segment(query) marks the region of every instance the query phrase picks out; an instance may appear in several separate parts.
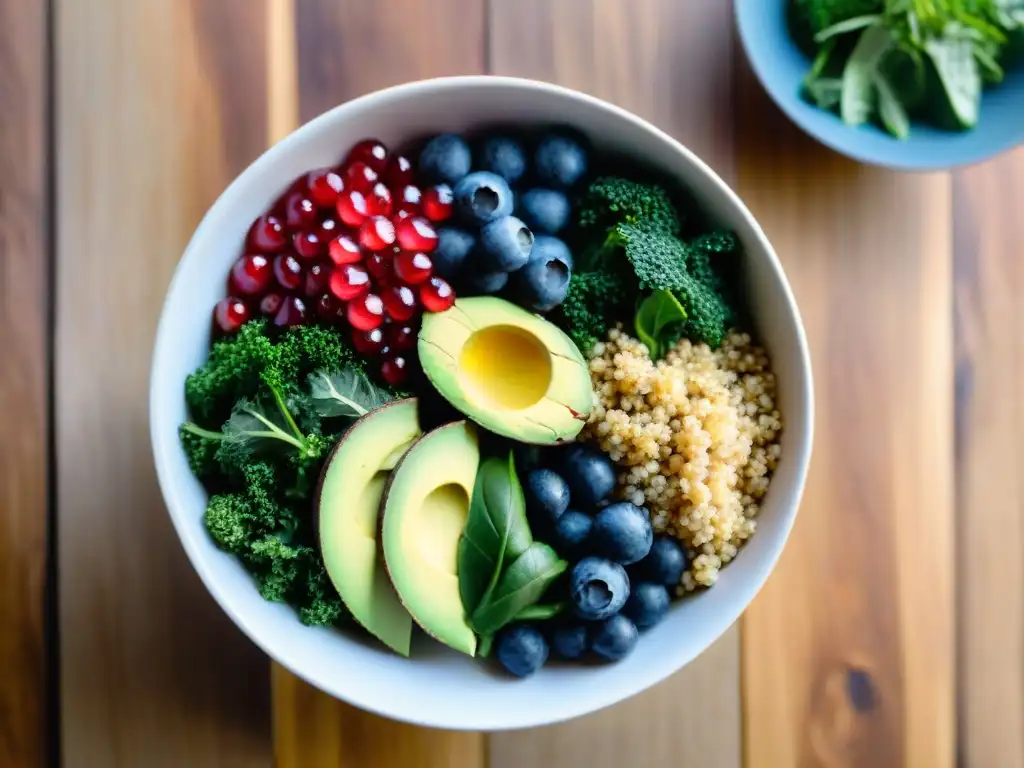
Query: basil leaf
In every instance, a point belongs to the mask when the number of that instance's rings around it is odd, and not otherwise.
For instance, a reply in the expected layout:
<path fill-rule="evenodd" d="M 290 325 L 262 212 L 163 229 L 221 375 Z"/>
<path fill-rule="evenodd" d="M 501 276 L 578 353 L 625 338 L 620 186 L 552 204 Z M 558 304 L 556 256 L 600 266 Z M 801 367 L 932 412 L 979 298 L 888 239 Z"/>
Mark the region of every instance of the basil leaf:
<path fill-rule="evenodd" d="M 960 128 L 970 128 L 977 124 L 981 98 L 982 82 L 972 42 L 965 39 L 942 39 L 932 38 L 925 43 L 925 50 L 935 68 L 940 83 L 953 117 Z"/>
<path fill-rule="evenodd" d="M 875 107 L 877 90 L 876 85 L 876 76 L 880 63 L 893 44 L 893 37 L 888 28 L 880 24 L 866 28 L 858 40 L 843 71 L 843 89 L 840 105 L 840 111 L 843 122 L 852 126 L 861 125 L 869 119 Z"/>
<path fill-rule="evenodd" d="M 309 376 L 310 397 L 317 412 L 323 417 L 341 417 L 358 418 L 388 402 L 392 399 L 390 395 L 371 381 L 362 371 L 354 368 L 345 368 L 338 371 L 330 372 L 323 370 L 317 371 Z"/>
<path fill-rule="evenodd" d="M 489 600 L 483 601 L 473 613 L 470 622 L 476 632 L 482 635 L 493 634 L 510 622 L 527 607 L 538 602 L 552 582 L 567 569 L 568 563 L 558 557 L 554 550 L 546 544 L 535 542 L 513 562 L 501 577 Z"/>
<path fill-rule="evenodd" d="M 834 37 L 863 29 L 876 23 L 882 20 L 882 16 L 878 14 L 871 14 L 850 18 L 836 23 L 818 32 L 814 37 L 815 42 L 821 44 Z"/>
<path fill-rule="evenodd" d="M 640 304 L 634 319 L 634 324 L 639 340 L 647 346 L 652 360 L 660 359 L 671 345 L 677 341 L 681 332 L 681 324 L 687 317 L 685 310 L 673 293 L 666 289 L 660 289 L 655 291 Z"/>
<path fill-rule="evenodd" d="M 562 613 L 566 607 L 566 603 L 560 601 L 559 603 L 539 604 L 527 606 L 523 609 L 514 617 L 514 621 L 541 621 L 548 620 Z"/>
<path fill-rule="evenodd" d="M 511 452 L 507 458 L 489 458 L 481 464 L 475 482 L 467 521 L 458 545 L 457 561 L 460 595 L 467 614 L 471 614 L 495 587 L 504 564 L 520 556 L 532 544 L 532 536 L 526 518 L 523 490 L 516 473 Z"/>

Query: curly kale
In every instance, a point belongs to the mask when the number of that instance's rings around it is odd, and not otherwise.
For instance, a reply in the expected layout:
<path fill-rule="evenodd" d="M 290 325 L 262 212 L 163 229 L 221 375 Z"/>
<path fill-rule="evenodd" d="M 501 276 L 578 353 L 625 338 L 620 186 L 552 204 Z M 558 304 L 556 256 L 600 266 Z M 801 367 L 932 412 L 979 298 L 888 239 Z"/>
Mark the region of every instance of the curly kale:
<path fill-rule="evenodd" d="M 680 218 L 667 192 L 661 187 L 637 182 L 618 177 L 602 177 L 594 181 L 587 189 L 580 204 L 578 219 L 581 228 L 609 228 L 621 223 L 640 224 L 676 235 L 680 230 Z"/>

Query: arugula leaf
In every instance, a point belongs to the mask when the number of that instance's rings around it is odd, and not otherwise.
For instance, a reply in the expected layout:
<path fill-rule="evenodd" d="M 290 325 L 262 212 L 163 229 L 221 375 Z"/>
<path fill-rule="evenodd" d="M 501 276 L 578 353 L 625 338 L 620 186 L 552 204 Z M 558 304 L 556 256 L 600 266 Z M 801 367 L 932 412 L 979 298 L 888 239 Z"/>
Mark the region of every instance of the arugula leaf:
<path fill-rule="evenodd" d="M 834 37 L 863 29 L 873 25 L 881 21 L 883 17 L 879 14 L 871 14 L 853 17 L 836 23 L 818 32 L 813 38 L 816 43 L 823 43 Z"/>
<path fill-rule="evenodd" d="M 560 558 L 550 546 L 539 542 L 535 542 L 508 567 L 499 580 L 489 599 L 482 601 L 471 616 L 470 622 L 477 633 L 483 635 L 493 634 L 513 620 L 526 608 L 536 603 L 550 586 L 568 567 L 568 563 Z"/>
<path fill-rule="evenodd" d="M 358 418 L 388 402 L 392 399 L 388 392 L 374 384 L 362 371 L 352 367 L 332 372 L 319 370 L 310 375 L 308 379 L 312 401 L 317 412 L 323 417 L 341 417 Z"/>
<path fill-rule="evenodd" d="M 867 28 L 861 35 L 850 56 L 843 71 L 843 90 L 840 103 L 840 111 L 843 122 L 852 126 L 861 125 L 869 119 L 875 107 L 877 94 L 876 82 L 878 77 L 879 66 L 886 53 L 892 48 L 893 38 L 889 28 L 879 24 Z"/>
<path fill-rule="evenodd" d="M 558 615 L 564 611 L 566 607 L 566 602 L 558 602 L 560 603 L 539 604 L 527 606 L 523 609 L 514 617 L 514 621 L 541 621 L 548 620 Z"/>
<path fill-rule="evenodd" d="M 478 470 L 466 524 L 458 544 L 457 561 L 460 595 L 467 614 L 471 614 L 495 589 L 504 564 L 522 555 L 533 542 L 526 516 L 523 491 L 517 475 L 513 456 L 510 451 L 507 458 L 492 457 L 484 461 Z"/>
<path fill-rule="evenodd" d="M 641 302 L 634 319 L 634 326 L 639 340 L 647 346 L 652 360 L 660 359 L 671 345 L 678 341 L 682 330 L 681 323 L 686 320 L 687 315 L 682 305 L 672 292 L 666 289 L 660 289 L 653 292 Z"/>

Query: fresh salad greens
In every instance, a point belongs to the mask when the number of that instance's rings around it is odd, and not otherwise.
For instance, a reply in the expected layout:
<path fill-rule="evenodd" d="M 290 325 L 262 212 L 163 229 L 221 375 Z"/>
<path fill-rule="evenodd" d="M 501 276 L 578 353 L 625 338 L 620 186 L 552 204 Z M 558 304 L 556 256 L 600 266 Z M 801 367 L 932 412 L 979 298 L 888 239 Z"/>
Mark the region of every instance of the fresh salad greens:
<path fill-rule="evenodd" d="M 792 0 L 791 15 L 794 34 L 814 49 L 816 56 L 803 85 L 805 97 L 821 108 L 837 111 L 845 123 L 855 126 L 875 120 L 896 138 L 908 137 L 912 119 L 921 119 L 951 130 L 972 129 L 978 122 L 983 87 L 1001 82 L 1014 45 L 1024 42 L 1024 0 Z"/>
<path fill-rule="evenodd" d="M 634 328 L 655 359 L 663 355 L 682 335 L 715 348 L 721 344 L 734 315 L 722 291 L 722 283 L 714 256 L 738 252 L 738 241 L 730 232 L 717 232 L 686 239 L 681 235 L 684 223 L 664 188 L 617 177 L 598 178 L 585 192 L 579 212 L 580 230 L 592 240 L 579 255 L 567 297 L 552 318 L 585 351 L 625 314 L 635 313 Z"/>

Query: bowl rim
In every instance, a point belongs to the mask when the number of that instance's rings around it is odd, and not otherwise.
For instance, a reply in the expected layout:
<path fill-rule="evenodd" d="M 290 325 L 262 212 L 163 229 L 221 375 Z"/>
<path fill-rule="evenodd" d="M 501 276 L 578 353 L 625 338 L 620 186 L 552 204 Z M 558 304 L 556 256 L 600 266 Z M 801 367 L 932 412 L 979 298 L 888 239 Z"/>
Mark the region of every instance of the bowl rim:
<path fill-rule="evenodd" d="M 794 106 L 793 94 L 784 90 L 778 78 L 770 77 L 761 57 L 752 52 L 750 41 L 753 37 L 749 24 L 749 14 L 744 9 L 769 0 L 734 0 L 733 11 L 738 34 L 746 59 L 760 84 L 774 103 L 794 125 L 813 140 L 846 157 L 865 164 L 896 171 L 924 173 L 956 170 L 986 161 L 1013 149 L 1024 142 L 1024 131 L 1020 137 L 1010 137 L 972 150 L 960 150 L 952 160 L 881 158 L 870 151 L 862 149 L 854 143 L 846 143 L 808 124 L 807 120 Z M 856 136 L 858 131 L 864 130 L 864 126 L 851 126 L 842 124 L 843 131 L 836 134 Z M 951 131 L 951 138 L 961 135 Z M 929 157 L 938 157 L 938 153 Z"/>
<path fill-rule="evenodd" d="M 788 541 L 804 491 L 813 442 L 814 416 L 813 380 L 808 343 L 798 307 L 779 260 L 763 230 L 736 193 L 695 153 L 654 125 L 627 110 L 590 95 L 558 85 L 532 79 L 489 75 L 461 75 L 412 81 L 371 92 L 342 103 L 314 117 L 265 150 L 230 183 L 207 210 L 185 248 L 166 291 L 157 326 L 149 382 L 149 425 L 158 484 L 170 519 L 191 564 L 208 592 L 239 629 L 272 660 L 313 686 L 342 701 L 381 716 L 421 726 L 461 731 L 497 731 L 549 725 L 594 712 L 629 698 L 668 678 L 710 647 L 734 624 L 764 585 Z M 172 352 L 170 297 L 176 293 L 186 260 L 198 258 L 200 244 L 206 240 L 218 210 L 242 190 L 257 182 L 274 159 L 333 122 L 340 112 L 370 110 L 376 101 L 399 98 L 437 88 L 496 87 L 541 91 L 606 112 L 655 137 L 681 155 L 721 193 L 754 234 L 781 289 L 783 300 L 794 321 L 796 357 L 793 385 L 802 389 L 793 400 L 803 405 L 804 429 L 791 438 L 789 459 L 795 463 L 792 496 L 786 500 L 772 547 L 742 586 L 724 625 L 698 652 L 664 657 L 648 674 L 635 676 L 625 684 L 602 688 L 601 693 L 562 708 L 556 716 L 537 717 L 530 711 L 504 711 L 496 717 L 482 712 L 475 722 L 453 721 L 428 710 L 416 714 L 390 711 L 385 705 L 354 694 L 343 686 L 316 678 L 311 666 L 258 633 L 234 607 L 231 589 L 223 588 L 191 537 L 183 509 L 188 505 L 171 480 L 171 453 L 181 448 L 158 429 L 159 420 L 152 417 L 161 408 L 162 396 L 159 361 Z"/>

